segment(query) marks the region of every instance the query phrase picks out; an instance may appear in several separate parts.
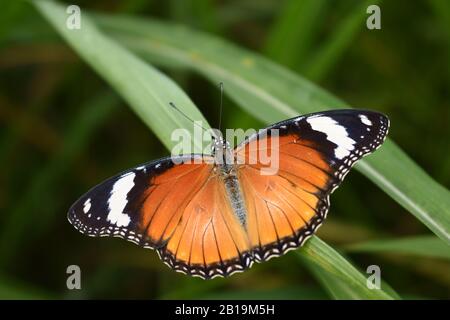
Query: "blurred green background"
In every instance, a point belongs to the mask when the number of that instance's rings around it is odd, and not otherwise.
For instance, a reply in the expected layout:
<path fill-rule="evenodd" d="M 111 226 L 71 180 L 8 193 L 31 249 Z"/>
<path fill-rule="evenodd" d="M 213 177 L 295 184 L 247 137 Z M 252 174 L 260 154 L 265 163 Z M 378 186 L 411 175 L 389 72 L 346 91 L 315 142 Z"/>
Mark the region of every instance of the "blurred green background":
<path fill-rule="evenodd" d="M 333 296 L 293 252 L 226 279 L 200 280 L 173 272 L 160 261 L 155 252 L 142 249 L 121 239 L 89 238 L 80 234 L 67 222 L 66 213 L 71 204 L 92 186 L 125 169 L 169 153 L 124 100 L 65 43 L 31 3 L 19 1 L 3 1 L 0 21 L 0 298 L 218 298 L 327 299 Z M 405 1 L 370 1 L 348 0 L 335 1 L 259 0 L 115 1 L 75 1 L 83 9 L 109 15 L 124 14 L 185 26 L 208 33 L 265 56 L 310 80 L 353 106 L 381 111 L 391 118 L 390 137 L 436 181 L 448 189 L 450 182 L 450 2 L 443 0 Z M 382 278 L 404 298 L 450 298 L 450 279 L 449 246 L 436 245 L 435 238 L 425 226 L 360 173 L 352 171 L 343 184 L 332 196 L 329 217 L 317 235 L 349 259 L 364 273 L 367 266 L 374 264 L 381 266 Z M 218 125 L 219 87 L 186 69 L 162 67 L 163 71 L 185 91 L 212 126 Z M 226 97 L 224 101 L 223 128 L 259 128 L 265 125 Z M 358 250 L 357 245 L 371 240 L 416 237 L 403 248 L 401 243 L 383 248 Z M 80 265 L 82 272 L 82 290 L 69 291 L 66 287 L 66 267 L 73 264 Z M 376 3 L 381 6 L 382 30 L 366 29 L 367 5 Z M 410 248 L 426 248 L 416 252 Z M 432 255 L 433 248 L 441 253 Z"/>

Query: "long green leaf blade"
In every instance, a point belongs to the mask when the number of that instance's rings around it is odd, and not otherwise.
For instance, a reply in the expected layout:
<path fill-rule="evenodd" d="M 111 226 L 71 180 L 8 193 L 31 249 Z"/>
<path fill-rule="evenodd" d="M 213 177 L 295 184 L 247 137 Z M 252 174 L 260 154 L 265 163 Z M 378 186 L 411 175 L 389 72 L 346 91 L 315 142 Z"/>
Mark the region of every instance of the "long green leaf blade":
<path fill-rule="evenodd" d="M 396 239 L 375 240 L 354 244 L 344 247 L 346 251 L 353 252 L 395 253 L 400 254 L 415 255 L 421 257 L 426 257 L 450 259 L 450 246 L 440 240 L 440 239 L 433 236 L 417 236 L 415 237 L 411 237 Z"/>
<path fill-rule="evenodd" d="M 314 273 L 325 286 L 332 296 L 337 299 L 393 299 L 395 298 L 383 289 L 369 289 L 366 284 L 366 278 L 349 262 L 319 238 L 314 236 L 306 243 L 302 250 L 298 252 L 302 259 L 306 259 L 311 268 L 319 268 Z M 329 280 L 333 282 L 326 282 Z"/>

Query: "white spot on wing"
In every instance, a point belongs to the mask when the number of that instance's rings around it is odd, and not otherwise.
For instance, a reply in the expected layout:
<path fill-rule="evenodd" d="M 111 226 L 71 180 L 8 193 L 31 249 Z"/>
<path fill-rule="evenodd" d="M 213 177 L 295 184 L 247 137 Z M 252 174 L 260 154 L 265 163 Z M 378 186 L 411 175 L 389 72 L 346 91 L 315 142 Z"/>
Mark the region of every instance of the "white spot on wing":
<path fill-rule="evenodd" d="M 329 117 L 323 116 L 317 116 L 315 117 L 307 118 L 307 122 L 311 125 L 312 129 L 326 134 L 328 140 L 336 144 L 335 153 L 336 158 L 342 159 L 350 154 L 350 151 L 354 149 L 355 141 L 349 137 L 345 127 L 341 126 L 336 121 Z"/>
<path fill-rule="evenodd" d="M 84 203 L 83 207 L 83 211 L 85 214 L 88 213 L 91 207 L 91 200 L 89 197 Z"/>
<path fill-rule="evenodd" d="M 372 122 L 366 117 L 368 116 L 363 115 L 359 115 L 359 119 L 360 118 L 362 123 L 368 125 L 368 126 L 372 126 Z"/>
<path fill-rule="evenodd" d="M 134 171 L 124 175 L 117 180 L 113 186 L 110 197 L 108 201 L 109 209 L 110 210 L 106 219 L 119 227 L 126 227 L 130 222 L 130 218 L 127 214 L 123 213 L 123 211 L 127 203 L 127 195 L 134 185 L 134 179 L 135 175 Z"/>

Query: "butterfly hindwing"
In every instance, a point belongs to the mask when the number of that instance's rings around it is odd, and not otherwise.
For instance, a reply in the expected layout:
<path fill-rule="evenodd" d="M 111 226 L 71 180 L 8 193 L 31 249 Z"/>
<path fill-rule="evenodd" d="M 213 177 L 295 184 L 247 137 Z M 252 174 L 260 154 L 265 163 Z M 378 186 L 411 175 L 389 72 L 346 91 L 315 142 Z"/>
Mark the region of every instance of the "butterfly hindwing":
<path fill-rule="evenodd" d="M 181 214 L 182 218 L 165 246 L 158 251 L 164 262 L 174 269 L 181 272 L 207 279 L 217 276 L 227 276 L 244 270 L 250 267 L 253 261 L 249 243 L 245 230 L 239 222 L 232 209 L 226 193 L 225 187 L 218 175 L 212 174 L 192 198 Z"/>

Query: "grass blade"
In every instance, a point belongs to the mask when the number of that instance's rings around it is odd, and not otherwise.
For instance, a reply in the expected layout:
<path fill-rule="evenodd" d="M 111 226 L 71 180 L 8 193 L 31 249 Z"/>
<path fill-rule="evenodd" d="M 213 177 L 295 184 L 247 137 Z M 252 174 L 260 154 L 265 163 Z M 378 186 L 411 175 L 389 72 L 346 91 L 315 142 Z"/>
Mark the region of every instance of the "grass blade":
<path fill-rule="evenodd" d="M 347 285 L 341 280 L 337 277 L 332 275 L 327 272 L 324 272 L 321 268 L 317 268 L 314 264 L 305 259 L 302 259 L 307 267 L 320 283 L 324 287 L 328 293 L 330 297 L 336 300 L 350 300 L 348 299 L 356 300 L 361 299 L 357 292 Z"/>
<path fill-rule="evenodd" d="M 392 253 L 412 255 L 423 257 L 437 258 L 450 259 L 450 246 L 440 240 L 440 239 L 433 236 L 418 236 L 414 237 L 411 237 L 396 239 L 376 240 L 353 244 L 344 247 L 345 251 L 354 252 Z"/>
<path fill-rule="evenodd" d="M 327 289 L 331 296 L 337 299 L 393 299 L 397 298 L 390 294 L 382 288 L 379 290 L 371 290 L 366 285 L 366 278 L 349 262 L 324 242 L 314 235 L 298 253 L 302 260 L 307 260 L 307 265 L 313 272 Z"/>
<path fill-rule="evenodd" d="M 209 32 L 215 33 L 219 32 L 221 28 L 219 20 L 217 16 L 217 10 L 214 9 L 214 3 L 210 0 L 190 0 L 182 1 L 172 0 L 168 2 L 171 14 L 176 21 L 180 21 L 187 24 L 203 30 L 207 30 Z"/>

